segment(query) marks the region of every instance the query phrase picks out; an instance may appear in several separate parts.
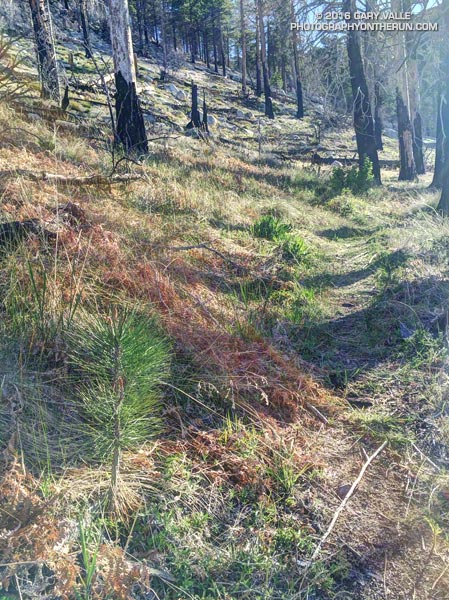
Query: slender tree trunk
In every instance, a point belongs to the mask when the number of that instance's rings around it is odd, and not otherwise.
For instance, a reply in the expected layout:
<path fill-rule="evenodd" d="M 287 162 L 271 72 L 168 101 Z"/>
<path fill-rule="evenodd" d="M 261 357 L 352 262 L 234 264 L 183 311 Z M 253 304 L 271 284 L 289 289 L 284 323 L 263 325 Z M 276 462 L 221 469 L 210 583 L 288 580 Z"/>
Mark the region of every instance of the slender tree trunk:
<path fill-rule="evenodd" d="M 349 67 L 353 99 L 353 108 L 354 124 L 360 168 L 367 157 L 370 160 L 372 165 L 373 174 L 376 184 L 380 185 L 381 181 L 380 168 L 374 132 L 374 124 L 361 54 L 359 40 L 357 31 L 349 30 L 347 33 L 347 48 L 349 60 Z M 354 8 L 354 0 L 345 0 L 345 11 L 353 14 Z"/>
<path fill-rule="evenodd" d="M 41 92 L 43 98 L 49 98 L 59 103 L 61 99 L 58 67 L 56 57 L 53 33 L 50 13 L 47 0 L 29 0 L 33 26 L 37 57 L 38 69 L 41 82 Z"/>
<path fill-rule="evenodd" d="M 161 34 L 162 38 L 163 60 L 163 65 L 164 71 L 167 71 L 168 61 L 167 62 L 168 50 L 167 48 L 168 40 L 166 20 L 166 8 L 165 1 L 161 0 Z"/>
<path fill-rule="evenodd" d="M 242 92 L 243 96 L 247 96 L 247 67 L 246 63 L 247 59 L 246 54 L 246 28 L 244 8 L 244 0 L 240 0 L 240 17 L 241 39 L 241 46 L 242 56 L 241 61 L 242 83 Z"/>
<path fill-rule="evenodd" d="M 437 111 L 436 136 L 435 159 L 433 179 L 430 187 L 436 189 L 442 189 L 442 179 L 445 160 L 444 159 L 444 145 L 443 122 L 445 120 L 447 128 L 449 124 L 449 108 L 448 104 L 443 97 L 441 93 L 438 94 Z"/>
<path fill-rule="evenodd" d="M 87 4 L 86 0 L 79 0 L 79 7 L 81 23 L 83 36 L 83 40 L 85 49 L 85 54 L 86 58 L 92 58 L 92 52 L 90 38 L 89 24 L 87 8 Z"/>
<path fill-rule="evenodd" d="M 260 29 L 259 20 L 257 16 L 257 0 L 256 1 L 256 93 L 257 97 L 260 97 L 262 93 L 261 70 L 260 45 Z"/>
<path fill-rule="evenodd" d="M 413 181 L 416 177 L 415 164 L 413 154 L 413 135 L 412 126 L 410 122 L 408 111 L 401 94 L 399 88 L 397 88 L 396 92 L 397 114 L 400 161 L 400 166 L 399 181 Z"/>
<path fill-rule="evenodd" d="M 441 181 L 442 190 L 440 200 L 437 208 L 444 216 L 449 216 L 449 50 L 446 44 L 443 59 L 443 71 L 444 85 L 440 111 L 441 117 L 441 125 L 443 142 L 442 145 L 443 156 L 442 160 Z M 449 15 L 447 10 L 444 15 L 444 25 L 446 33 L 449 25 Z"/>
<path fill-rule="evenodd" d="M 114 64 L 116 91 L 116 112 L 117 134 L 125 150 L 137 154 L 143 154 L 148 152 L 148 147 L 143 116 L 136 88 L 136 74 L 134 66 L 133 51 L 129 19 L 128 0 L 109 0 L 111 36 Z"/>
<path fill-rule="evenodd" d="M 297 102 L 297 106 L 296 117 L 301 120 L 304 116 L 304 112 L 303 95 L 302 84 L 300 74 L 299 62 L 298 49 L 298 38 L 296 29 L 292 29 L 291 33 L 292 37 L 293 57 L 293 62 L 295 85 L 296 96 Z M 293 0 L 291 0 L 291 21 L 292 23 L 296 22 L 296 19 Z"/>
<path fill-rule="evenodd" d="M 213 47 L 214 67 L 214 72 L 218 74 L 218 61 L 217 40 L 217 32 L 216 28 L 215 17 L 214 17 L 212 25 L 213 36 Z"/>
<path fill-rule="evenodd" d="M 380 83 L 377 79 L 374 84 L 374 120 L 375 134 L 376 146 L 377 150 L 383 150 L 383 145 L 382 134 L 383 126 L 382 122 L 381 109 L 383 100 L 380 88 Z"/>
<path fill-rule="evenodd" d="M 201 121 L 200 114 L 198 108 L 198 86 L 192 82 L 191 95 L 191 122 L 194 127 L 199 128 L 201 127 Z"/>
<path fill-rule="evenodd" d="M 265 114 L 269 119 L 274 119 L 274 115 L 271 94 L 271 90 L 268 72 L 266 50 L 266 43 L 265 36 L 263 15 L 262 0 L 257 0 L 257 10 L 260 34 L 261 52 L 261 58 L 263 78 L 264 88 L 265 110 Z"/>
<path fill-rule="evenodd" d="M 223 77 L 226 77 L 226 61 L 225 46 L 221 18 L 221 14 L 219 14 L 219 34 L 220 52 L 222 68 L 222 71 Z"/>
<path fill-rule="evenodd" d="M 205 52 L 206 64 L 207 68 L 210 69 L 210 63 L 209 42 L 209 31 L 207 27 L 204 30 L 204 47 Z"/>

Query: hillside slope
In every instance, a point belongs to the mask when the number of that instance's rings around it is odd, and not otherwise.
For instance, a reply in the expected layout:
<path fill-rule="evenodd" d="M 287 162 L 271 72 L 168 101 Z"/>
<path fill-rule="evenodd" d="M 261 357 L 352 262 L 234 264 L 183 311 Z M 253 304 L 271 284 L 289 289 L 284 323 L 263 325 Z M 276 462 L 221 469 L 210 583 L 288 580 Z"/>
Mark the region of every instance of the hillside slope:
<path fill-rule="evenodd" d="M 384 188 L 362 192 L 339 189 L 329 167 L 285 159 L 304 148 L 349 158 L 353 153 L 352 131 L 344 124 L 334 129 L 309 106 L 309 115 L 301 124 L 292 117 L 293 104 L 277 102 L 278 117 L 272 124 L 260 117 L 256 100 L 241 102 L 237 84 L 180 61 L 167 82 L 186 94 L 180 101 L 160 78 L 156 61 L 138 61 L 151 141 L 151 156 L 137 164 L 111 151 L 111 135 L 97 73 L 67 41 L 58 46 L 58 55 L 69 64 L 69 51 L 75 58 L 67 113 L 39 100 L 32 67 L 18 67 L 17 76 L 28 87 L 11 102 L 0 104 L 0 181 L 2 222 L 35 220 L 36 226 L 17 244 L 2 244 L 0 270 L 2 309 L 1 424 L 3 457 L 0 502 L 2 598 L 273 598 L 443 599 L 449 597 L 447 525 L 448 483 L 445 316 L 449 292 L 448 275 L 449 224 L 434 212 L 436 195 L 426 189 L 429 178 L 409 186 L 396 183 L 396 171 L 384 171 Z M 73 323 L 87 327 L 86 311 L 103 319 L 114 306 L 134 306 L 146 320 L 154 319 L 171 347 L 171 368 L 162 385 L 161 432 L 136 450 L 124 452 L 119 510 L 109 514 L 105 504 L 111 465 L 85 445 L 86 415 L 80 414 L 74 387 L 69 334 Z M 192 78 L 204 88 L 213 122 L 207 139 L 184 131 L 188 118 L 188 85 Z M 371 464 L 317 555 L 317 549 L 337 509 L 368 458 L 386 440 L 387 444 Z M 383 158 L 396 159 L 395 143 L 390 139 Z"/>

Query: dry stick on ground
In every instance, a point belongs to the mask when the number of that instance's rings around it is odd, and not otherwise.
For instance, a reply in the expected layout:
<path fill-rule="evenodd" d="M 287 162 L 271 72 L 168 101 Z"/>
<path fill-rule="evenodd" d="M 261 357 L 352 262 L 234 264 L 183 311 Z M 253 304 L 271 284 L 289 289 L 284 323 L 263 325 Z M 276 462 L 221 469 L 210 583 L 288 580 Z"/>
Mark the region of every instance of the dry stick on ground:
<path fill-rule="evenodd" d="M 387 444 L 387 440 L 385 440 L 381 446 L 366 460 L 359 474 L 334 514 L 333 518 L 328 528 L 323 536 L 320 540 L 310 560 L 312 561 L 317 558 L 324 544 L 332 532 L 340 514 L 344 509 L 347 503 L 353 494 L 356 488 L 362 479 L 368 467 L 375 458 L 377 457 Z"/>
<path fill-rule="evenodd" d="M 126 183 L 143 179 L 142 175 L 136 174 L 127 174 L 121 175 L 115 174 L 111 176 L 96 174 L 85 176 L 67 176 L 42 172 L 43 173 L 36 173 L 31 171 L 20 169 L 6 170 L 0 172 L 0 180 L 12 177 L 23 177 L 32 181 L 41 182 L 48 182 L 63 186 L 78 185 L 108 185 L 120 183 Z"/>
<path fill-rule="evenodd" d="M 186 251 L 194 249 L 204 249 L 213 253 L 232 265 L 235 268 L 242 271 L 248 271 L 247 267 L 239 264 L 234 261 L 223 254 L 214 248 L 204 243 L 199 244 L 183 246 L 168 246 L 156 244 L 151 244 L 154 248 L 158 248 L 170 250 L 175 251 Z"/>

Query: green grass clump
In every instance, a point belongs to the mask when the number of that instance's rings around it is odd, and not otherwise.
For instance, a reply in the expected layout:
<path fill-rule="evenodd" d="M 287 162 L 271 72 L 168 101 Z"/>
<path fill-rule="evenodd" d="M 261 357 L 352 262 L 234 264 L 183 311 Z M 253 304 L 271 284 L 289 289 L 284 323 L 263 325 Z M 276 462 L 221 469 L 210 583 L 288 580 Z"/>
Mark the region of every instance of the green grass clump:
<path fill-rule="evenodd" d="M 251 231 L 255 237 L 277 242 L 278 246 L 281 250 L 283 259 L 287 261 L 293 260 L 299 262 L 303 262 L 309 255 L 309 249 L 303 239 L 298 235 L 293 232 L 293 226 L 289 223 L 285 223 L 274 216 L 269 214 L 261 217 L 252 227 Z"/>
<path fill-rule="evenodd" d="M 274 241 L 285 239 L 286 235 L 291 232 L 293 228 L 291 224 L 285 223 L 271 215 L 263 215 L 252 227 L 252 234 L 256 237 Z"/>

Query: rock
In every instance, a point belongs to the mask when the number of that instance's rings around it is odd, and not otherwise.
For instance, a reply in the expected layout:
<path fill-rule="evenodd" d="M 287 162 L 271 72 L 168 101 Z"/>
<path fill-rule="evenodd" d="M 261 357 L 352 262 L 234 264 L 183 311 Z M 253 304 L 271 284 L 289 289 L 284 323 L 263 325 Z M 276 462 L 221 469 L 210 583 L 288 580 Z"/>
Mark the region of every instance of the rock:
<path fill-rule="evenodd" d="M 187 99 L 187 94 L 182 90 L 178 90 L 178 91 L 175 96 L 177 100 L 182 101 L 186 101 Z"/>
<path fill-rule="evenodd" d="M 208 125 L 214 126 L 217 125 L 218 122 L 216 118 L 212 115 L 208 115 L 207 117 L 207 121 Z"/>
<path fill-rule="evenodd" d="M 156 117 L 154 115 L 150 114 L 146 114 L 145 113 L 144 118 L 148 123 L 153 124 L 156 122 Z"/>
<path fill-rule="evenodd" d="M 41 116 L 35 113 L 31 112 L 32 113 L 28 113 L 27 115 L 30 121 L 37 122 L 42 120 Z"/>
<path fill-rule="evenodd" d="M 254 116 L 252 112 L 249 111 L 244 113 L 245 114 L 245 118 L 250 120 L 254 118 Z"/>
<path fill-rule="evenodd" d="M 236 113 L 236 117 L 239 119 L 243 119 L 245 118 L 245 114 L 242 110 L 238 109 L 237 109 Z"/>
<path fill-rule="evenodd" d="M 77 131 L 79 126 L 75 123 L 69 121 L 59 120 L 55 120 L 54 122 L 55 126 L 59 127 L 73 131 Z"/>
<path fill-rule="evenodd" d="M 338 496 L 343 499 L 343 497 L 344 499 L 352 486 L 351 484 L 343 484 L 338 487 L 337 492 Z"/>
<path fill-rule="evenodd" d="M 178 90 L 177 86 L 172 83 L 170 83 L 165 86 L 165 89 L 171 93 L 175 96 L 182 90 Z"/>

